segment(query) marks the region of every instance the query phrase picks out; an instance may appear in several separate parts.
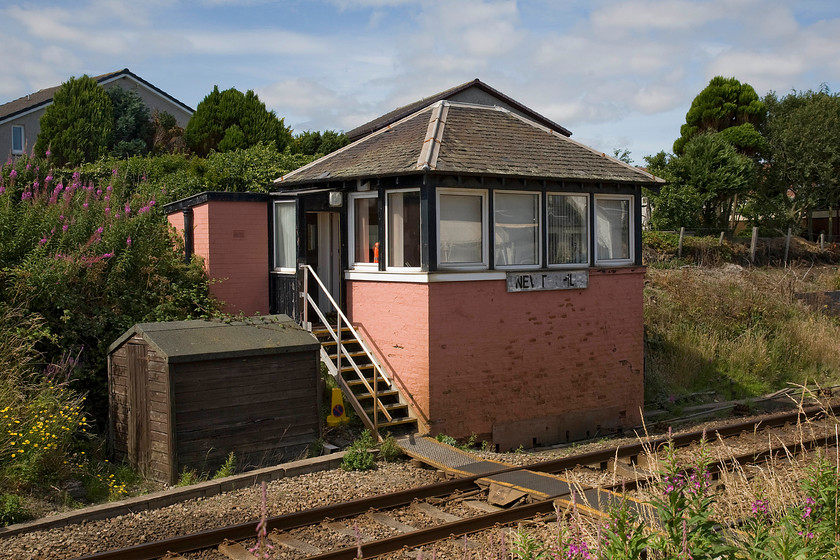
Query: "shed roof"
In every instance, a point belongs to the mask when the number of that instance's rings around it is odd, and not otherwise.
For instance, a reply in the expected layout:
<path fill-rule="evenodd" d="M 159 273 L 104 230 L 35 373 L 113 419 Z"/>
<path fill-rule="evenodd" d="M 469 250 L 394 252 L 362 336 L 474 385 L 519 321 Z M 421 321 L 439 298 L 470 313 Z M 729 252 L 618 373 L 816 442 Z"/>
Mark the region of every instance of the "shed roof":
<path fill-rule="evenodd" d="M 642 185 L 657 185 L 663 181 L 642 170 L 586 146 L 557 131 L 503 108 L 449 101 L 439 101 L 276 180 L 275 184 L 281 189 L 332 181 L 413 174 L 424 172 L 544 179 L 632 183 Z"/>
<path fill-rule="evenodd" d="M 209 360 L 250 356 L 279 354 L 318 349 L 320 345 L 314 336 L 301 328 L 287 315 L 272 315 L 239 322 L 226 323 L 213 321 L 195 320 L 136 324 L 109 346 L 108 352 L 111 353 L 136 334 L 140 336 L 171 363 Z"/>

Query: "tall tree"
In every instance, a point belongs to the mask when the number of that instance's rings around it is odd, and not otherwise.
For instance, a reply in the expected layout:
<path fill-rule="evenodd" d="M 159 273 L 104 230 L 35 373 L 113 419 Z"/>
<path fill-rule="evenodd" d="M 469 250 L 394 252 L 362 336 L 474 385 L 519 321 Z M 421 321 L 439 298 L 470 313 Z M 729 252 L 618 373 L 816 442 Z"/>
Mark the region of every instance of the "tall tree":
<path fill-rule="evenodd" d="M 280 152 L 292 142 L 291 131 L 285 126 L 282 118 L 278 118 L 273 111 L 268 111 L 263 103 L 253 91 L 249 90 L 245 94 L 233 88 L 220 92 L 217 85 L 213 90 L 197 107 L 186 128 L 184 138 L 189 148 L 199 155 L 205 156 L 212 150 L 224 152 L 252 147 L 261 142 L 267 145 L 273 142 Z"/>
<path fill-rule="evenodd" d="M 293 152 L 306 155 L 325 155 L 342 147 L 349 143 L 349 139 L 346 134 L 337 132 L 333 130 L 326 130 L 322 133 L 318 131 L 305 131 L 295 136 L 294 141 Z"/>
<path fill-rule="evenodd" d="M 43 157 L 49 149 L 51 160 L 58 165 L 78 165 L 87 161 L 93 161 L 107 153 L 113 126 L 113 109 L 111 101 L 105 91 L 93 78 L 84 75 L 79 78 L 72 77 L 60 86 L 54 95 L 52 104 L 48 106 L 40 121 L 40 131 L 34 147 L 35 152 Z"/>
<path fill-rule="evenodd" d="M 705 132 L 723 132 L 723 138 L 730 142 L 739 152 L 753 156 L 761 152 L 765 144 L 760 131 L 765 121 L 766 108 L 750 84 L 740 83 L 737 79 L 717 76 L 695 97 L 686 116 L 686 123 L 680 128 L 681 136 L 675 142 L 673 147 L 675 155 L 681 155 L 692 138 Z"/>
<path fill-rule="evenodd" d="M 772 91 L 766 98 L 770 111 L 768 134 L 770 149 L 769 169 L 770 179 L 778 191 L 792 191 L 798 204 L 806 211 L 821 208 L 829 208 L 829 229 L 833 225 L 831 215 L 840 203 L 840 97 L 824 89 L 820 91 L 794 92 L 779 100 Z"/>
<path fill-rule="evenodd" d="M 148 108 L 142 99 L 136 92 L 118 87 L 113 87 L 106 91 L 112 103 L 114 121 L 111 145 L 111 155 L 122 158 L 134 155 L 145 155 L 151 148 L 155 130 Z"/>

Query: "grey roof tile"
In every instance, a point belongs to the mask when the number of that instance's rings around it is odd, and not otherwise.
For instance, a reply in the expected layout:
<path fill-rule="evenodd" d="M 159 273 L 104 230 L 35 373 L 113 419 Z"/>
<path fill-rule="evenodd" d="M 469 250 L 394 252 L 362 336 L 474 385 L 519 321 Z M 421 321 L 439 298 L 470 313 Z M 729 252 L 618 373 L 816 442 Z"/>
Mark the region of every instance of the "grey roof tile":
<path fill-rule="evenodd" d="M 450 173 L 527 178 L 618 182 L 652 185 L 663 182 L 646 172 L 600 153 L 540 124 L 505 110 L 487 106 L 441 101 L 312 163 L 288 174 L 274 183 L 281 189 L 288 185 L 289 189 L 321 182 L 419 173 L 425 171 L 418 164 L 427 135 L 430 121 L 436 118 L 435 108 L 442 104 L 448 105 L 448 112 L 437 133 L 440 144 L 435 165 L 425 172 L 434 173 Z"/>

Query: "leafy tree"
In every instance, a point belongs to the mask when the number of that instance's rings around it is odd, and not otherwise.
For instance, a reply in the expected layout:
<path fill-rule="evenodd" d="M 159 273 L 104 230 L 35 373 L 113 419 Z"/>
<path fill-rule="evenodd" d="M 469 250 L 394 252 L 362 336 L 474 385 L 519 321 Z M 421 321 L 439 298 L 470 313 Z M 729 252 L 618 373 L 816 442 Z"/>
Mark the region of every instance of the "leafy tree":
<path fill-rule="evenodd" d="M 143 100 L 136 92 L 118 87 L 113 87 L 106 91 L 112 103 L 114 122 L 111 143 L 111 154 L 120 158 L 146 154 L 150 150 L 155 130 L 151 119 L 150 112 Z"/>
<path fill-rule="evenodd" d="M 177 121 L 175 117 L 167 112 L 161 112 L 155 111 L 152 115 L 153 132 L 152 141 L 152 153 L 156 154 L 171 153 L 186 153 L 186 144 L 184 138 L 184 129 L 177 125 Z"/>
<path fill-rule="evenodd" d="M 613 151 L 614 157 L 619 160 L 632 166 L 633 162 L 629 149 L 626 148 L 624 149 L 615 148 Z"/>
<path fill-rule="evenodd" d="M 768 134 L 770 149 L 767 181 L 775 193 L 785 193 L 789 190 L 794 193 L 796 202 L 804 211 L 822 207 L 834 210 L 840 202 L 840 98 L 824 88 L 820 91 L 794 92 L 779 100 L 772 91 L 765 99 L 769 109 Z M 829 230 L 832 225 L 829 212 Z"/>
<path fill-rule="evenodd" d="M 86 161 L 92 161 L 106 154 L 110 143 L 113 125 L 113 109 L 111 101 L 105 90 L 93 79 L 85 75 L 79 78 L 72 77 L 57 90 L 53 98 L 53 102 L 46 110 L 40 121 L 40 131 L 34 147 L 36 154 L 44 157 L 47 151 L 51 152 L 51 161 L 59 165 L 69 164 L 74 166 Z"/>
<path fill-rule="evenodd" d="M 195 112 L 187 125 L 184 138 L 188 147 L 203 158 L 213 150 L 222 152 L 249 148 L 260 142 L 267 144 L 273 142 L 281 152 L 292 140 L 291 131 L 285 126 L 282 118 L 278 118 L 273 111 L 268 111 L 263 103 L 253 91 L 249 90 L 245 94 L 233 88 L 220 92 L 217 85 L 213 90 L 197 107 Z"/>
<path fill-rule="evenodd" d="M 651 222 L 654 229 L 675 229 L 679 227 L 697 227 L 721 229 L 728 228 L 728 222 L 736 204 L 736 196 L 744 193 L 753 185 L 755 165 L 751 159 L 737 152 L 731 144 L 718 133 L 708 133 L 694 137 L 686 146 L 684 154 L 680 157 L 670 156 L 662 152 L 654 156 L 645 158 L 650 172 L 669 181 L 658 194 L 650 195 L 654 208 Z"/>
<path fill-rule="evenodd" d="M 680 128 L 681 136 L 675 142 L 673 148 L 675 154 L 682 155 L 688 142 L 697 135 L 707 132 L 723 132 L 722 138 L 731 143 L 739 152 L 749 155 L 757 155 L 765 146 L 760 131 L 765 121 L 766 110 L 764 105 L 750 84 L 743 84 L 733 77 L 728 79 L 717 75 L 694 99 L 686 116 L 686 123 Z"/>
<path fill-rule="evenodd" d="M 306 131 L 296 136 L 294 142 L 294 152 L 307 155 L 325 155 L 342 147 L 349 143 L 349 138 L 343 133 L 339 133 L 332 130 L 327 130 L 322 133 L 318 131 Z"/>

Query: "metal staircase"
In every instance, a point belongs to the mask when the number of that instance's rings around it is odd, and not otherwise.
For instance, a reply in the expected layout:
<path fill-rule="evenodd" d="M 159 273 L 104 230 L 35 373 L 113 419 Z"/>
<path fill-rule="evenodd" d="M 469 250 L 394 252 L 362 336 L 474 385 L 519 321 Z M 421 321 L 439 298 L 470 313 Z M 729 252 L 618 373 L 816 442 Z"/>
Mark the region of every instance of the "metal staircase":
<path fill-rule="evenodd" d="M 303 300 L 302 324 L 321 341 L 321 360 L 326 366 L 330 374 L 335 378 L 345 397 L 368 429 L 380 439 L 382 431 L 400 435 L 417 432 L 417 420 L 397 387 L 356 330 L 351 324 L 310 265 L 300 264 L 303 276 L 301 296 Z M 326 316 L 309 293 L 309 279 L 315 281 L 329 300 L 335 312 L 335 318 Z M 309 308 L 314 311 L 321 322 L 314 326 L 309 320 Z"/>

